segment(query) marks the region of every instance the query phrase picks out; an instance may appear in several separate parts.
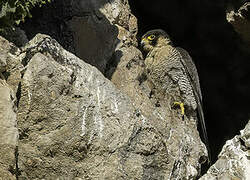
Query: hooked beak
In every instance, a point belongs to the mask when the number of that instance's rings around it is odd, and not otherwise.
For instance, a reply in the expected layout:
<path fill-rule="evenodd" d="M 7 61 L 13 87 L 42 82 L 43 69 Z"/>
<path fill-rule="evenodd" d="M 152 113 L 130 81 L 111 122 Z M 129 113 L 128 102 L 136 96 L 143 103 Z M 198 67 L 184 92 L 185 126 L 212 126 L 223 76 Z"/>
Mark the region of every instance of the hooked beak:
<path fill-rule="evenodd" d="M 146 38 L 143 38 L 140 43 L 141 47 L 143 47 L 146 43 L 147 39 L 146 41 Z"/>

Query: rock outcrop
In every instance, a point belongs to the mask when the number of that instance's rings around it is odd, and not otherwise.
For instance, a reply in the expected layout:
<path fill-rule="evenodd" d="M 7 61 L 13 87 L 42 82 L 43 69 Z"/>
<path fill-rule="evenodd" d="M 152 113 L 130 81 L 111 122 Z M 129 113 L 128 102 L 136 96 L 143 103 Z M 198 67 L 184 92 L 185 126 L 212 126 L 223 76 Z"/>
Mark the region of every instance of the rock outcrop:
<path fill-rule="evenodd" d="M 188 179 L 197 177 L 200 169 L 200 160 L 207 155 L 196 128 L 196 122 L 181 119 L 177 110 L 172 111 L 166 106 L 156 108 L 147 96 L 146 85 L 142 86 L 134 76 L 142 70 L 140 51 L 134 49 L 135 54 L 128 52 L 122 57 L 117 70 L 112 75 L 114 82 L 116 74 L 126 75 L 129 77 L 129 73 L 118 72 L 119 68 L 125 66 L 128 72 L 130 69 L 133 76 L 126 78 L 134 93 L 130 92 L 121 85 L 119 90 L 95 68 L 63 49 L 56 41 L 45 35 L 39 34 L 25 46 L 20 49 L 16 48 L 14 52 L 19 52 L 15 62 L 21 62 L 25 67 L 20 70 L 22 77 L 18 92 L 17 103 L 17 122 L 19 131 L 18 152 L 8 151 L 17 165 L 13 167 L 18 178 L 39 179 L 59 178 L 104 179 L 153 179 L 184 178 Z M 13 114 L 12 126 L 15 127 L 15 110 Z M 16 130 L 11 135 L 17 138 Z M 132 88 L 133 81 L 136 87 Z"/>
<path fill-rule="evenodd" d="M 1 51 L 0 58 L 0 179 L 15 179 L 16 169 L 16 163 L 17 159 L 16 157 L 17 153 L 18 139 L 18 132 L 16 124 L 17 122 L 16 112 L 17 110 L 17 96 L 18 86 L 21 79 L 21 71 L 23 67 L 21 63 L 22 56 L 20 56 L 20 51 L 14 44 L 10 43 L 6 40 L 0 36 L 0 53 Z"/>
<path fill-rule="evenodd" d="M 129 99 L 116 89 L 114 85 L 108 80 L 95 68 L 87 64 L 72 54 L 64 50 L 58 43 L 47 36 L 37 35 L 23 50 L 30 58 L 26 59 L 27 63 L 26 70 L 23 76 L 21 88 L 21 96 L 18 111 L 18 126 L 20 130 L 18 165 L 20 173 L 20 177 L 46 179 L 59 177 L 72 179 L 77 177 L 84 179 L 117 179 L 127 176 L 133 177 L 129 172 L 124 173 L 126 166 L 123 161 L 123 156 L 126 156 L 126 150 L 133 141 L 133 137 L 137 132 L 136 126 L 141 120 L 136 115 L 136 110 L 132 105 Z M 138 161 L 135 159 L 130 159 L 132 164 Z"/>
<path fill-rule="evenodd" d="M 63 1 L 55 1 L 42 9 L 38 9 L 32 12 L 33 16 L 32 21 L 27 21 L 22 27 L 30 39 L 34 37 L 38 32 L 49 35 L 62 45 L 67 50 L 75 54 L 83 60 L 96 67 L 103 73 L 105 72 L 108 67 L 111 58 L 115 50 L 125 44 L 136 44 L 137 20 L 133 14 L 132 14 L 127 0 L 119 1 L 121 0 L 104 0 L 100 1 L 96 0 L 65 0 Z"/>
<path fill-rule="evenodd" d="M 78 1 L 73 2 L 72 8 L 74 13 L 73 14 L 72 20 L 68 21 L 69 26 L 73 34 L 74 43 L 75 51 L 76 55 L 83 59 L 87 62 L 97 67 L 100 71 L 104 73 L 110 60 L 113 55 L 114 51 L 121 47 L 125 44 L 136 44 L 137 23 L 135 17 L 130 11 L 129 5 L 127 0 L 122 2 L 118 0 L 114 0 L 110 1 L 107 0 L 103 1 Z M 79 16 L 83 14 L 85 16 Z"/>
<path fill-rule="evenodd" d="M 137 22 L 130 10 L 127 0 L 86 1 L 82 0 L 74 1 L 56 1 L 48 8 L 57 9 L 55 13 L 61 12 L 56 17 L 50 14 L 45 15 L 38 26 L 28 26 L 33 33 L 28 32 L 29 37 L 35 35 L 40 29 L 33 30 L 45 25 L 50 36 L 38 34 L 26 45 L 18 48 L 1 37 L 0 44 L 1 53 L 0 58 L 0 146 L 0 178 L 5 179 L 101 179 L 197 179 L 200 174 L 201 165 L 207 159 L 207 151 L 200 138 L 196 122 L 185 117 L 183 121 L 179 109 L 173 109 L 167 97 L 159 103 L 155 98 L 151 96 L 147 81 L 143 76 L 144 66 L 143 57 L 137 46 L 136 36 L 137 30 Z M 247 158 L 249 135 L 249 129 L 245 128 L 241 135 L 228 142 L 223 149 L 219 159 L 201 179 L 220 177 L 241 178 L 247 177 L 249 162 Z M 54 19 L 46 24 L 44 17 Z M 215 168 L 220 168 L 216 175 Z M 58 19 L 58 23 L 53 23 Z M 224 164 L 227 168 L 223 169 Z"/>
<path fill-rule="evenodd" d="M 201 176 L 200 180 L 213 180 L 217 179 L 224 180 L 230 179 L 237 180 L 248 180 L 250 177 L 250 159 L 249 161 L 250 153 L 250 120 L 244 129 L 240 131 L 240 135 L 235 136 L 233 139 L 227 141 L 225 145 L 223 147 L 218 157 L 218 159 L 215 164 L 211 166 L 207 173 L 202 177 Z"/>
<path fill-rule="evenodd" d="M 227 11 L 227 15 L 226 17 L 228 22 L 231 23 L 235 30 L 240 36 L 240 37 L 248 46 L 249 48 L 250 44 L 250 20 L 250 14 L 249 12 L 250 2 L 246 2 L 244 3 L 239 1 L 238 3 L 241 4 L 239 7 L 235 5 L 232 3 L 228 3 Z"/>
<path fill-rule="evenodd" d="M 16 99 L 12 89 L 3 80 L 0 80 L 0 179 L 15 179 L 16 161 L 16 157 L 18 138 L 18 131 L 16 125 L 16 112 L 15 114 L 16 109 L 14 104 L 14 100 Z"/>

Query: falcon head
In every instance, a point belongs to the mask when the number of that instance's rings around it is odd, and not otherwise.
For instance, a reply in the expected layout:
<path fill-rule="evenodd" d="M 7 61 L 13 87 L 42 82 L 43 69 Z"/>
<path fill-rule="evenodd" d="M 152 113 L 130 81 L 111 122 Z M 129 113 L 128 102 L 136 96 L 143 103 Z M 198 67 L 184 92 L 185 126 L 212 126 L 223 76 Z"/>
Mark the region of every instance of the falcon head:
<path fill-rule="evenodd" d="M 172 45 L 172 41 L 171 41 L 169 36 L 164 30 L 158 29 L 154 29 L 156 30 L 151 30 L 144 34 L 141 39 L 141 43 L 140 43 L 143 50 L 147 52 L 151 51 L 154 47 L 159 47 L 168 45 Z"/>

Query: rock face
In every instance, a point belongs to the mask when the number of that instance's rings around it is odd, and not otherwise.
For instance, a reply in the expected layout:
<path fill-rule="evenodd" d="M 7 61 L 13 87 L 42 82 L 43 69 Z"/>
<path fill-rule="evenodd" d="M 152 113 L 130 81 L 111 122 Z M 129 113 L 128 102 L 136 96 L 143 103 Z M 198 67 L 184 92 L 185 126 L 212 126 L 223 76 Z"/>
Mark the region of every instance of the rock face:
<path fill-rule="evenodd" d="M 1 75 L 0 90 L 0 178 L 5 179 L 112 179 L 141 179 L 145 180 L 158 179 L 197 179 L 199 175 L 201 166 L 208 155 L 204 145 L 200 140 L 196 122 L 185 117 L 183 121 L 179 109 L 173 109 L 167 97 L 159 103 L 151 96 L 147 81 L 143 76 L 144 66 L 143 58 L 136 41 L 137 21 L 131 12 L 127 0 L 107 0 L 103 1 L 93 0 L 67 0 L 53 2 L 47 9 L 39 10 L 34 14 L 33 21 L 28 22 L 23 27 L 29 38 L 34 37 L 29 43 L 20 49 L 1 38 L 0 71 Z M 202 179 L 230 178 L 243 179 L 248 177 L 249 160 L 247 160 L 249 144 L 249 128 L 245 128 L 241 135 L 228 142 L 224 147 L 219 159 Z M 184 40 L 186 28 L 173 28 L 182 35 L 180 39 Z M 209 41 L 206 45 L 209 52 L 217 55 L 210 46 L 215 44 Z M 198 42 L 204 42 L 204 33 L 193 33 L 199 36 Z M 205 22 L 206 26 L 198 28 L 197 32 L 209 29 L 210 24 Z M 193 20 L 193 13 L 187 16 L 183 13 L 180 17 L 184 16 Z M 36 32 L 44 32 L 50 36 L 38 34 Z M 214 71 L 214 66 L 212 63 L 213 75 L 219 77 Z M 181 23 L 172 19 L 178 27 Z M 26 40 L 20 39 L 20 47 Z M 205 62 L 217 61 L 212 58 Z M 177 6 L 187 10 L 186 6 Z M 65 50 L 75 53 L 78 57 Z M 173 7 L 168 5 L 169 11 Z M 57 42 L 63 45 L 63 49 Z M 40 17 L 35 21 L 36 16 Z"/>
<path fill-rule="evenodd" d="M 136 18 L 131 14 L 127 0 L 123 2 L 119 0 L 106 1 L 89 1 L 79 0 L 74 2 L 72 8 L 74 12 L 73 17 L 68 23 L 73 33 L 74 44 L 75 50 L 76 55 L 84 59 L 89 63 L 96 66 L 100 71 L 104 72 L 107 64 L 114 52 L 115 48 L 122 46 L 125 42 L 135 42 L 135 35 L 136 37 L 137 27 Z M 85 14 L 82 17 L 76 16 L 76 14 Z M 131 41 L 132 38 L 134 41 Z"/>
<path fill-rule="evenodd" d="M 16 100 L 15 95 L 13 91 L 5 81 L 1 79 L 0 82 L 0 95 L 1 93 L 0 100 L 0 150 L 1 154 L 0 155 L 0 179 L 15 179 L 15 175 L 14 175 L 16 167 L 16 154 L 18 138 L 18 133 L 16 125 L 16 108 L 14 104 L 15 98 Z"/>
<path fill-rule="evenodd" d="M 167 107 L 156 109 L 152 108 L 148 113 L 142 106 L 138 106 L 138 101 L 133 101 L 120 91 L 95 68 L 85 63 L 80 59 L 65 50 L 55 41 L 48 36 L 38 35 L 23 48 L 22 52 L 29 58 L 25 58 L 26 66 L 21 85 L 21 96 L 18 108 L 18 125 L 20 134 L 18 152 L 18 162 L 19 178 L 41 179 L 60 177 L 64 178 L 101 179 L 142 179 L 195 178 L 198 174 L 200 167 L 199 159 L 206 156 L 205 146 L 201 143 L 196 127 L 196 122 L 182 121 L 177 110 L 171 113 Z M 135 66 L 130 62 L 131 70 Z M 142 92 L 142 90 L 134 93 Z M 151 102 L 147 99 L 147 103 Z"/>
<path fill-rule="evenodd" d="M 179 109 L 173 109 L 167 97 L 159 103 L 151 96 L 147 81 L 143 75 L 144 67 L 143 56 L 138 48 L 136 39 L 137 27 L 136 19 L 131 13 L 127 1 L 112 0 L 108 1 L 68 1 L 56 1 L 50 8 L 62 7 L 60 20 L 58 24 L 48 22 L 49 27 L 55 27 L 48 32 L 54 39 L 47 35 L 38 34 L 25 46 L 18 48 L 3 38 L 0 38 L 0 163 L 0 179 L 127 179 L 141 179 L 145 180 L 158 179 L 198 179 L 200 172 L 201 166 L 207 156 L 207 151 L 200 138 L 197 128 L 197 122 L 186 117 L 182 120 Z M 223 148 L 218 160 L 201 179 L 247 179 L 249 175 L 249 144 L 250 121 L 245 129 L 233 139 L 228 141 Z M 78 57 L 62 48 L 56 40 L 61 43 Z M 18 41 L 20 46 L 26 42 L 25 38 Z M 49 14 L 44 17 L 55 17 Z M 30 26 L 32 31 L 36 26 Z"/>
<path fill-rule="evenodd" d="M 73 34 L 68 39 L 63 36 L 64 42 L 72 42 L 73 48 L 68 48 L 80 58 L 62 48 L 56 40 L 47 35 L 38 34 L 27 44 L 20 48 L 6 49 L 0 57 L 2 80 L 7 93 L 0 100 L 0 104 L 8 104 L 11 119 L 1 118 L 3 124 L 10 124 L 11 143 L 5 139 L 11 146 L 11 151 L 1 150 L 10 154 L 12 161 L 3 161 L 4 168 L 0 166 L 0 170 L 5 172 L 19 179 L 137 179 L 194 179 L 199 176 L 201 165 L 207 157 L 207 151 L 200 138 L 197 128 L 197 122 L 186 117 L 182 119 L 179 109 L 173 109 L 166 97 L 159 105 L 151 96 L 147 81 L 143 76 L 144 66 L 142 54 L 137 48 L 136 35 L 137 29 L 136 18 L 131 14 L 127 1 L 85 1 L 56 1 L 55 5 L 62 5 L 64 18 L 71 19 L 63 24 L 60 20 L 58 24 L 63 29 L 67 26 L 65 33 L 71 32 Z M 13 65 L 9 67 L 5 57 L 11 55 Z M 49 34 L 58 37 L 52 28 Z M 9 41 L 3 40 L 3 44 L 10 46 Z M 16 128 L 16 118 L 19 135 L 18 139 Z M 97 67 L 92 67 L 89 63 Z"/>
<path fill-rule="evenodd" d="M 20 129 L 19 156 L 18 166 L 21 174 L 20 177 L 46 179 L 60 177 L 72 179 L 78 177 L 84 179 L 102 179 L 102 177 L 109 179 L 118 179 L 124 177 L 123 166 L 121 160 L 124 152 L 133 141 L 133 137 L 137 130 L 135 127 L 140 122 L 140 118 L 136 117 L 136 112 L 129 99 L 122 94 L 95 68 L 85 63 L 72 54 L 62 49 L 58 43 L 46 36 L 38 35 L 22 50 L 29 54 L 33 54 L 26 67 L 21 88 L 21 97 L 18 112 L 18 125 Z M 131 160 L 134 164 L 137 160 Z"/>
<path fill-rule="evenodd" d="M 19 133 L 18 152 L 8 151 L 12 157 L 13 163 L 17 160 L 17 166 L 13 165 L 13 169 L 17 168 L 16 172 L 17 178 L 39 179 L 60 178 L 103 179 L 144 179 L 195 178 L 198 174 L 200 167 L 199 159 L 206 155 L 206 150 L 199 137 L 196 127 L 196 122 L 182 121 L 176 109 L 172 114 L 168 108 L 154 109 L 153 104 L 147 106 L 139 103 L 139 98 L 143 97 L 146 104 L 150 102 L 146 95 L 148 91 L 143 91 L 143 86 L 133 77 L 127 79 L 131 86 L 133 81 L 139 90 L 133 94 L 144 93 L 138 94 L 137 101 L 131 99 L 119 90 L 95 68 L 65 50 L 54 40 L 47 36 L 39 34 L 23 48 L 14 50 L 18 55 L 14 58 L 15 62 L 21 62 L 25 67 L 18 71 L 23 73 L 20 87 L 18 91 L 18 101 L 17 118 Z M 128 57 L 124 56 L 118 67 L 122 68 L 126 63 L 126 69 L 131 71 L 142 67 L 140 63 L 141 57 L 140 52 L 134 48 L 135 54 L 129 53 L 125 48 L 123 53 L 127 52 Z M 13 140 L 8 144 L 17 145 L 17 132 L 14 128 L 10 133 Z M 12 110 L 12 122 L 11 127 L 15 127 L 16 111 Z M 113 80 L 118 72 L 119 68 L 113 74 Z M 121 71 L 119 74 L 130 75 Z M 7 92 L 4 98 L 10 97 Z M 127 92 L 132 98 L 131 93 Z"/>
<path fill-rule="evenodd" d="M 250 120 L 244 129 L 240 131 L 240 135 L 235 136 L 233 139 L 227 141 L 225 145 L 223 147 L 221 152 L 220 153 L 216 162 L 208 171 L 204 176 L 199 179 L 202 180 L 211 180 L 220 179 L 225 180 L 229 179 L 238 180 L 248 180 L 250 177 L 250 162 L 249 158 L 250 154 Z"/>
<path fill-rule="evenodd" d="M 250 32 L 249 34 L 250 29 L 249 16 L 249 11 L 250 3 L 248 2 L 244 2 L 246 3 L 240 2 L 242 3 L 239 8 L 231 3 L 228 4 L 227 13 L 227 21 L 232 24 L 235 30 L 240 36 L 243 41 L 249 46 L 250 46 Z M 239 1 L 238 3 L 240 3 Z"/>
<path fill-rule="evenodd" d="M 16 157 L 18 142 L 18 132 L 16 124 L 17 99 L 16 96 L 17 91 L 19 82 L 21 78 L 21 74 L 20 72 L 23 66 L 21 64 L 21 60 L 18 49 L 11 43 L 4 39 L 5 38 L 0 37 L 0 52 L 1 50 L 0 59 L 0 179 L 15 179 L 16 167 Z"/>
<path fill-rule="evenodd" d="M 49 4 L 43 9 L 38 9 L 32 12 L 33 16 L 32 21 L 27 21 L 22 27 L 25 31 L 30 39 L 34 37 L 39 32 L 49 35 L 55 39 L 64 46 L 64 48 L 72 52 L 85 61 L 98 68 L 102 72 L 104 73 L 114 52 L 114 50 L 120 47 L 124 44 L 136 44 L 137 22 L 136 18 L 130 11 L 128 0 L 104 0 L 100 1 L 96 0 L 66 0 L 62 1 L 54 1 L 53 3 Z"/>

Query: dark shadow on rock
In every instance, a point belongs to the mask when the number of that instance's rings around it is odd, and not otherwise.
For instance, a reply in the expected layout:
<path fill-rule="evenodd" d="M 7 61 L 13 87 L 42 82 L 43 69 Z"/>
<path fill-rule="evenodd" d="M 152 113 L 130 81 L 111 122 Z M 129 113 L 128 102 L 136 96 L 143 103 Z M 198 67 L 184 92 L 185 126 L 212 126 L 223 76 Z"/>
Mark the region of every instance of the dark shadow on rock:
<path fill-rule="evenodd" d="M 109 79 L 111 79 L 114 72 L 115 72 L 118 65 L 120 61 L 122 56 L 123 56 L 123 54 L 121 50 L 116 50 L 109 61 L 106 67 L 106 69 L 104 73 L 105 77 Z"/>
<path fill-rule="evenodd" d="M 42 8 L 34 8 L 31 13 L 32 13 L 33 17 L 20 26 L 26 33 L 29 39 L 33 38 L 38 33 L 42 33 L 47 34 L 58 41 L 65 49 L 75 54 L 88 63 L 98 68 L 102 72 L 104 72 L 107 63 L 111 57 L 117 44 L 119 41 L 117 37 L 118 33 L 118 29 L 115 25 L 111 24 L 104 14 L 98 10 L 110 1 L 101 1 L 99 2 L 79 0 L 74 1 L 68 0 L 63 1 L 54 1 Z"/>
<path fill-rule="evenodd" d="M 242 52 L 240 46 L 239 37 L 233 29 L 231 25 L 227 22 L 225 13 L 226 1 L 215 2 L 207 1 L 165 1 L 163 0 L 150 3 L 150 8 L 144 0 L 131 1 L 130 5 L 132 9 L 132 13 L 138 18 L 139 27 L 138 38 L 148 30 L 156 28 L 161 28 L 166 30 L 176 45 L 182 47 L 188 51 L 195 62 L 199 73 L 202 88 L 205 117 L 212 154 L 212 162 L 216 160 L 217 156 L 226 140 L 233 138 L 246 124 L 250 116 L 248 103 L 250 99 L 250 86 L 248 78 L 250 65 L 249 63 L 250 53 Z"/>

